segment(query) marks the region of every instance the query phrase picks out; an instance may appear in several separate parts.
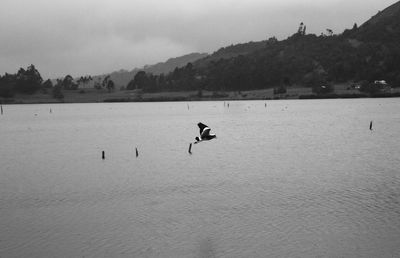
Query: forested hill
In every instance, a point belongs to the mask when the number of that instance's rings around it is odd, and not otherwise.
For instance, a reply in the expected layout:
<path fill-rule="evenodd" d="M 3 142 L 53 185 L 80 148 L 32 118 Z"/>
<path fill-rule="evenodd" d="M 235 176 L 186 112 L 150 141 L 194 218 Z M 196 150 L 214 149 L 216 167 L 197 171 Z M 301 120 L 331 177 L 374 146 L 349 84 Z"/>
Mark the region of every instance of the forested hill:
<path fill-rule="evenodd" d="M 209 54 L 205 53 L 192 53 L 185 55 L 169 59 L 164 62 L 160 62 L 156 64 L 152 65 L 148 65 L 142 68 L 136 68 L 130 71 L 124 70 L 116 71 L 108 74 L 110 79 L 114 82 L 117 87 L 121 87 L 121 86 L 125 87 L 134 77 L 139 71 L 145 71 L 146 73 L 150 73 L 155 75 L 159 75 L 163 73 L 166 74 L 173 71 L 177 67 L 181 67 L 185 66 L 188 62 L 194 62 L 199 59 L 203 58 Z M 93 76 L 94 80 L 102 81 L 107 75 L 101 75 L 99 76 Z"/>
<path fill-rule="evenodd" d="M 400 43 L 400 2 L 397 2 L 384 10 L 379 12 L 369 20 L 364 23 L 358 30 L 353 31 L 350 33 L 345 33 L 345 36 L 358 39 L 358 40 L 367 41 L 387 42 L 387 41 Z"/>
<path fill-rule="evenodd" d="M 166 62 L 162 62 L 152 65 L 144 67 L 144 69 L 143 70 L 149 73 L 156 74 L 154 75 L 166 74 L 173 71 L 176 67 L 184 67 L 187 63 L 191 62 L 195 62 L 197 60 L 205 57 L 209 55 L 206 53 L 191 53 L 186 55 L 174 58 L 169 58 Z"/>
<path fill-rule="evenodd" d="M 221 48 L 215 52 L 211 55 L 209 55 L 195 62 L 196 66 L 206 66 L 209 62 L 214 61 L 221 59 L 227 59 L 236 57 L 240 55 L 246 55 L 251 53 L 257 50 L 262 50 L 265 46 L 265 41 L 262 41 L 258 42 L 252 42 L 240 44 L 232 45 L 225 47 Z"/>
<path fill-rule="evenodd" d="M 376 80 L 385 80 L 394 87 L 400 87 L 400 1 L 380 12 L 358 28 L 357 24 L 335 36 L 331 30 L 322 35 L 306 34 L 305 25 L 301 24 L 298 31 L 285 40 L 279 41 L 275 38 L 264 41 L 234 45 L 223 48 L 206 57 L 186 66 L 175 70 L 171 73 L 162 77 L 142 74 L 130 83 L 130 88 L 142 88 L 147 91 L 201 89 L 205 89 L 217 91 L 224 90 L 244 90 L 296 86 L 313 87 L 319 85 L 331 84 L 354 81 L 359 82 L 372 82 Z"/>

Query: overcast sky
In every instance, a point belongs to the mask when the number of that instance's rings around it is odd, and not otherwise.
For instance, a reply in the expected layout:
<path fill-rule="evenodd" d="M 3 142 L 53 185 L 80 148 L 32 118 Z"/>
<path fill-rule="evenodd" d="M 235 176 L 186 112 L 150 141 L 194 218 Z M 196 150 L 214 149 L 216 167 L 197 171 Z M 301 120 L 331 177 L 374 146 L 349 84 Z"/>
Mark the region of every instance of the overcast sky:
<path fill-rule="evenodd" d="M 1 0 L 0 9 L 0 74 L 14 73 L 21 67 L 25 68 L 31 64 L 35 65 L 44 79 L 62 77 L 68 74 L 73 76 L 96 75 L 123 69 L 131 69 L 193 52 L 204 52 L 211 53 L 224 46 L 232 44 L 263 40 L 275 36 L 280 40 L 286 38 L 296 32 L 300 22 L 304 22 L 307 27 L 307 33 L 319 34 L 328 28 L 339 34 L 345 29 L 352 27 L 354 23 L 360 25 L 381 10 L 398 1 L 396 0 L 213 0 Z"/>

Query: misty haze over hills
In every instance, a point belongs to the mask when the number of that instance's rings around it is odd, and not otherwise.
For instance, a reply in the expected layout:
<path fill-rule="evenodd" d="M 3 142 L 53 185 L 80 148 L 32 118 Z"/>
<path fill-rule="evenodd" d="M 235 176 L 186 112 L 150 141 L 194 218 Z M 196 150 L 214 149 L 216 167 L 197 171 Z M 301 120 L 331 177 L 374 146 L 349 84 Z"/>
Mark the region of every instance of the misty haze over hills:
<path fill-rule="evenodd" d="M 156 75 L 165 74 L 172 72 L 175 68 L 179 68 L 184 67 L 187 63 L 194 62 L 207 56 L 207 53 L 192 53 L 178 57 L 171 58 L 164 62 L 160 62 L 156 64 L 152 65 L 147 65 L 142 68 L 135 68 L 130 71 L 122 69 L 122 70 L 112 72 L 109 74 L 95 76 L 93 77 L 94 81 L 101 81 L 105 76 L 110 75 L 110 79 L 114 82 L 117 88 L 124 87 L 133 79 L 137 72 L 142 71 Z"/>

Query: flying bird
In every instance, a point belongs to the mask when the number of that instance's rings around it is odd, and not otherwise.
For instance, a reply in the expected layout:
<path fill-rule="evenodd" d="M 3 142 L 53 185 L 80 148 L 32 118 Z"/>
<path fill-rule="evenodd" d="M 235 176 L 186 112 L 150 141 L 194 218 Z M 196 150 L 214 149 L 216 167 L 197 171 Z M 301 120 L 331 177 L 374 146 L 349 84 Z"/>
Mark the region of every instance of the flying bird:
<path fill-rule="evenodd" d="M 195 144 L 201 142 L 201 141 L 210 140 L 214 138 L 216 138 L 216 136 L 215 134 L 211 134 L 210 131 L 211 129 L 206 125 L 200 122 L 199 121 L 198 126 L 200 130 L 200 137 L 195 137 L 196 142 L 194 142 Z"/>

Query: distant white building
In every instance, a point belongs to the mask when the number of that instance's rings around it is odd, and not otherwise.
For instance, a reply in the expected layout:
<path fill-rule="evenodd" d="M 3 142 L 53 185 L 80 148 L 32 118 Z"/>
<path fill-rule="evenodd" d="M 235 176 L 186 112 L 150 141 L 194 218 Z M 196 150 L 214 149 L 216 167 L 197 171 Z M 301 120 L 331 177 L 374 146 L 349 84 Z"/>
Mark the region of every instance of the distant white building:
<path fill-rule="evenodd" d="M 387 82 L 384 80 L 376 80 L 375 79 L 374 84 L 384 85 L 387 85 Z"/>
<path fill-rule="evenodd" d="M 391 92 L 391 90 L 392 90 L 390 85 L 384 80 L 376 80 L 375 79 L 374 84 L 378 86 L 380 90 L 382 90 L 384 92 Z"/>

